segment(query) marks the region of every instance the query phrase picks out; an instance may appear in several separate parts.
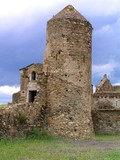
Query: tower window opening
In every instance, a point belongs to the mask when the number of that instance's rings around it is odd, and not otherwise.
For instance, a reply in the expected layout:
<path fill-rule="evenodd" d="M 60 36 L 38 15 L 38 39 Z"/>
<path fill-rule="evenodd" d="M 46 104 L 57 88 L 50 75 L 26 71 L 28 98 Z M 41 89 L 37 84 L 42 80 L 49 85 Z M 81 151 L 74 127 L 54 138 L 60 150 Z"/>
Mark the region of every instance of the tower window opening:
<path fill-rule="evenodd" d="M 31 80 L 36 80 L 36 72 L 34 70 L 31 75 Z"/>

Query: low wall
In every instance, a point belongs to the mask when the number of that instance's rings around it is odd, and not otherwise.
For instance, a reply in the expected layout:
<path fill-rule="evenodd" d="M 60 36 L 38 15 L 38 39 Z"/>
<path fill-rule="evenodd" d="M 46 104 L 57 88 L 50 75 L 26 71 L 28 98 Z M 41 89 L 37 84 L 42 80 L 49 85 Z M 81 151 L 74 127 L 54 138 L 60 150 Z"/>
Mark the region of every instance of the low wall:
<path fill-rule="evenodd" d="M 18 92 L 13 94 L 12 98 L 12 102 L 15 104 L 15 103 L 19 103 L 20 95 L 20 91 Z"/>
<path fill-rule="evenodd" d="M 34 128 L 43 128 L 45 126 L 44 121 L 45 123 L 44 116 L 44 106 L 42 106 L 35 104 L 18 104 L 20 105 L 15 105 L 9 106 L 2 108 L 0 108 L 0 139 L 1 139 L 5 137 L 9 138 L 14 138 L 22 135 L 30 131 Z"/>
<path fill-rule="evenodd" d="M 100 110 L 92 111 L 92 116 L 93 120 L 94 128 L 95 133 L 106 134 L 120 134 L 120 110 L 116 109 L 118 110 L 114 109 L 110 109 L 112 110 Z"/>

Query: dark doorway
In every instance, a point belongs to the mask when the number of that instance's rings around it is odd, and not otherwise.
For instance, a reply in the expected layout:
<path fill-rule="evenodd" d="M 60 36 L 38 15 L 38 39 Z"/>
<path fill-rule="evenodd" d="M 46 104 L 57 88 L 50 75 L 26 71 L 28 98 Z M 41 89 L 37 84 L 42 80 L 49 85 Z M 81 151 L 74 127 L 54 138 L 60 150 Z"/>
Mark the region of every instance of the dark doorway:
<path fill-rule="evenodd" d="M 37 96 L 37 91 L 29 91 L 29 102 L 33 103 L 35 99 L 36 94 Z"/>

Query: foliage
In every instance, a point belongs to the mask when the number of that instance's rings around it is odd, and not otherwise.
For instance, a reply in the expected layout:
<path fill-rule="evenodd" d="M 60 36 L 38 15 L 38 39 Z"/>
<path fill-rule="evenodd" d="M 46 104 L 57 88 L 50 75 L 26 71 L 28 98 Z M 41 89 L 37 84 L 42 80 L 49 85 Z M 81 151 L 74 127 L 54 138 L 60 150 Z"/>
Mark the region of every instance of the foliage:
<path fill-rule="evenodd" d="M 36 129 L 33 129 L 33 131 L 27 133 L 25 137 L 27 139 L 33 139 L 36 140 L 34 139 L 41 140 L 48 140 L 53 139 L 53 135 L 52 137 L 47 131 L 42 130 L 38 128 L 34 128 Z"/>
<path fill-rule="evenodd" d="M 20 112 L 18 119 L 19 124 L 25 124 L 27 120 L 27 118 L 25 114 L 21 113 Z"/>

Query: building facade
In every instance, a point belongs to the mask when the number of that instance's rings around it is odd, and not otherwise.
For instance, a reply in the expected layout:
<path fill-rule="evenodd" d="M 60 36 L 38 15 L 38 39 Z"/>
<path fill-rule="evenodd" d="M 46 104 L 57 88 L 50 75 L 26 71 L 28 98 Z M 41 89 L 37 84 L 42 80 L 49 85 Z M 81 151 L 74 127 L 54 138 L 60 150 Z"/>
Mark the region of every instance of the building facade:
<path fill-rule="evenodd" d="M 112 109 L 116 108 L 116 109 L 118 108 L 119 110 L 120 106 L 120 86 L 114 85 L 112 85 L 109 79 L 108 80 L 106 73 L 101 81 L 100 81 L 99 85 L 96 86 L 96 90 L 94 94 L 93 93 L 94 102 L 93 107 L 97 108 L 98 106 L 98 109 L 105 109 L 114 108 Z"/>

